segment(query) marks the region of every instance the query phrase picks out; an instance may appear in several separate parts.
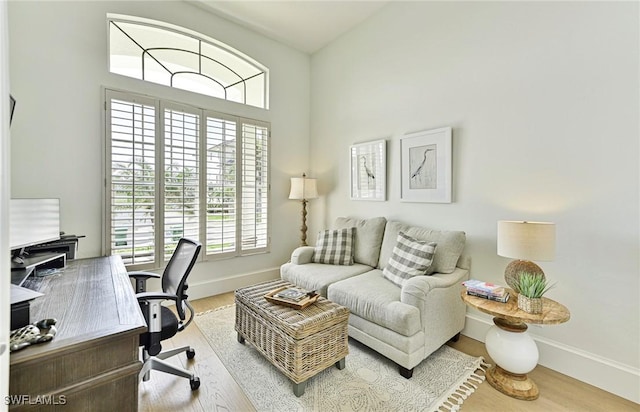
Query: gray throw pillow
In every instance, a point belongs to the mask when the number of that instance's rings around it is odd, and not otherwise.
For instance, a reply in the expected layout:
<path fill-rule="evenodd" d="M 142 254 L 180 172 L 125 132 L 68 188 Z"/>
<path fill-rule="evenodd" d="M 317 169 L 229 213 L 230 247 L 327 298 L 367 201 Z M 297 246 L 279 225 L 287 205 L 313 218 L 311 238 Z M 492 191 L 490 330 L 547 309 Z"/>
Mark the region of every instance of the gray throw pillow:
<path fill-rule="evenodd" d="M 344 228 L 355 227 L 354 248 L 354 262 L 364 264 L 373 267 L 377 266 L 386 223 L 386 218 L 382 217 L 378 217 L 365 219 L 360 219 L 348 217 L 338 217 L 334 224 L 333 229 L 340 229 Z"/>
<path fill-rule="evenodd" d="M 425 275 L 433 262 L 437 244 L 433 242 L 423 241 L 419 241 L 400 232 L 397 238 L 397 242 L 389 259 L 387 264 L 383 270 L 383 276 L 398 286 L 402 287 L 407 280 L 415 276 Z"/>
<path fill-rule="evenodd" d="M 332 230 L 326 230 L 319 232 L 312 260 L 315 263 L 319 263 L 339 265 L 353 265 L 354 262 L 353 257 L 354 251 L 353 247 L 354 241 L 355 227 Z"/>
<path fill-rule="evenodd" d="M 438 252 L 434 258 L 433 263 L 427 272 L 428 275 L 436 272 L 447 274 L 451 273 L 456 269 L 456 265 L 465 247 L 466 235 L 464 231 L 442 231 L 416 227 L 410 227 L 408 230 L 404 231 L 407 235 L 421 241 L 435 242 L 438 246 Z"/>

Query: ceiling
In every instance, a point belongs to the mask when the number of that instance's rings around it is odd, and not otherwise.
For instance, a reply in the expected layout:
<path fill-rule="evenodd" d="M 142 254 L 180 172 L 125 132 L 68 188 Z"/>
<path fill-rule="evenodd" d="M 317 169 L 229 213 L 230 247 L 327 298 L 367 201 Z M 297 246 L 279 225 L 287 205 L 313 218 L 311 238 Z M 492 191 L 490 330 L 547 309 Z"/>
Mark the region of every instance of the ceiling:
<path fill-rule="evenodd" d="M 268 0 L 256 1 L 232 1 L 190 0 L 196 5 L 215 14 L 303 52 L 312 54 L 319 50 L 369 17 L 385 5 L 389 1 L 326 1 L 304 0 L 272 1 Z"/>

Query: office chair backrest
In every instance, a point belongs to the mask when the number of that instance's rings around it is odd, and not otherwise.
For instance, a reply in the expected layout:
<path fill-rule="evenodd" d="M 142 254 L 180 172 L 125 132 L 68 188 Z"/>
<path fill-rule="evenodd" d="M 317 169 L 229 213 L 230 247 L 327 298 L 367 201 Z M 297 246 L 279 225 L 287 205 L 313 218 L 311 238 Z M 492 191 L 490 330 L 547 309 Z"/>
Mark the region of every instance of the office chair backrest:
<path fill-rule="evenodd" d="M 164 292 L 174 294 L 178 296 L 178 302 L 176 302 L 176 308 L 181 320 L 185 319 L 183 300 L 187 296 L 183 293 L 186 289 L 186 280 L 196 261 L 202 245 L 199 242 L 184 238 L 180 238 L 175 250 L 162 275 L 162 288 Z"/>

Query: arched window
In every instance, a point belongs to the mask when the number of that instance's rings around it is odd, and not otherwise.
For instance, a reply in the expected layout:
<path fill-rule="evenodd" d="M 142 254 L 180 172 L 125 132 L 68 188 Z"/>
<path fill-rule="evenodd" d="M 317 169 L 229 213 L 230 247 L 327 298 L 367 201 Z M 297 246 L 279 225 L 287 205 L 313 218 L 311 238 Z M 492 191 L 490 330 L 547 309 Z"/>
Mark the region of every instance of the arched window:
<path fill-rule="evenodd" d="M 110 72 L 122 75 L 257 107 L 268 109 L 268 70 L 256 61 L 222 43 L 186 29 L 147 19 L 110 15 L 109 20 L 109 36 Z"/>

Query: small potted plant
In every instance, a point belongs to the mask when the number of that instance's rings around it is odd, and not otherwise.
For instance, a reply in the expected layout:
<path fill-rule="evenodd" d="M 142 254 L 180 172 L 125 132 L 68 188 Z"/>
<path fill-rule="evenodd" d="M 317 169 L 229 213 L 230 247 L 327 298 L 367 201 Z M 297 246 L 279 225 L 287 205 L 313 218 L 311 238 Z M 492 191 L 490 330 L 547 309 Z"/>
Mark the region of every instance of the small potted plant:
<path fill-rule="evenodd" d="M 519 274 L 516 280 L 518 292 L 518 308 L 526 312 L 535 314 L 542 313 L 542 296 L 556 284 L 549 285 L 545 277 L 536 274 L 525 272 Z"/>

